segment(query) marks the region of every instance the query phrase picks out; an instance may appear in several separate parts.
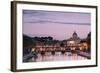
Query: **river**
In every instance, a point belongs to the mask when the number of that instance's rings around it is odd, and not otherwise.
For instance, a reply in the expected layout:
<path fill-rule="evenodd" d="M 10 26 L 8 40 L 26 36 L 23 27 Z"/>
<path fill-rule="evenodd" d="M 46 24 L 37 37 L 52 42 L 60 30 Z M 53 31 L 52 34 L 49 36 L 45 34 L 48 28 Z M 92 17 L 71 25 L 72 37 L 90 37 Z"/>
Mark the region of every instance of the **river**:
<path fill-rule="evenodd" d="M 62 61 L 75 60 L 84 60 L 88 58 L 84 57 L 83 57 L 76 54 L 74 53 L 73 55 L 71 52 L 67 52 L 63 54 L 60 53 L 62 52 L 56 52 L 55 55 L 51 55 L 51 53 L 50 52 L 46 53 L 45 54 L 45 55 L 38 54 L 37 56 L 38 56 L 36 59 L 32 58 L 28 61 L 32 62 L 36 61 L 34 62 L 40 62 L 53 61 Z"/>

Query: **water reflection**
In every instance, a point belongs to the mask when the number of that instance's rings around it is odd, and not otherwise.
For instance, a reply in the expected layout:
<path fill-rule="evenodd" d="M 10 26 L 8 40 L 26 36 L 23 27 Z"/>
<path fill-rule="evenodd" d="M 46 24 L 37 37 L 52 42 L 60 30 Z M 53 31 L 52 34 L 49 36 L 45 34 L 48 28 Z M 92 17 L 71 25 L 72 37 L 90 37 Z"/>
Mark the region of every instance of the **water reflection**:
<path fill-rule="evenodd" d="M 38 54 L 38 58 L 36 59 L 33 58 L 29 61 L 33 62 L 34 61 L 38 62 L 51 61 L 59 61 L 72 60 L 82 60 L 87 59 L 87 58 L 80 56 L 74 53 L 73 55 L 71 52 L 66 52 L 65 54 L 61 54 L 61 52 L 56 52 L 55 55 L 51 55 L 51 53 L 49 52 L 47 53 L 45 53 L 45 55 Z"/>

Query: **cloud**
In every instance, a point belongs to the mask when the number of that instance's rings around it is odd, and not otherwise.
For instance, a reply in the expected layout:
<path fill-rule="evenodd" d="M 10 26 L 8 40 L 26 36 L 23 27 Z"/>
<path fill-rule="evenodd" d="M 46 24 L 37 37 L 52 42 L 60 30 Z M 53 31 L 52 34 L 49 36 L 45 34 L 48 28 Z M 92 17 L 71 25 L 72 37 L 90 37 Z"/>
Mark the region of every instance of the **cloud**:
<path fill-rule="evenodd" d="M 23 22 L 26 23 L 54 23 L 69 24 L 79 24 L 77 25 L 81 24 L 86 25 L 90 25 L 91 21 L 91 17 L 90 13 L 86 13 L 72 12 L 68 12 L 54 11 L 50 11 L 36 10 L 24 10 L 23 13 Z"/>
<path fill-rule="evenodd" d="M 47 21 L 39 20 L 37 21 L 23 22 L 26 23 L 32 23 L 30 24 L 39 23 L 54 23 L 58 24 L 57 23 L 62 24 L 66 24 L 79 25 L 90 25 L 90 23 L 78 23 L 66 22 L 61 22 L 57 21 L 59 22 L 55 21 L 49 21 L 45 20 Z"/>

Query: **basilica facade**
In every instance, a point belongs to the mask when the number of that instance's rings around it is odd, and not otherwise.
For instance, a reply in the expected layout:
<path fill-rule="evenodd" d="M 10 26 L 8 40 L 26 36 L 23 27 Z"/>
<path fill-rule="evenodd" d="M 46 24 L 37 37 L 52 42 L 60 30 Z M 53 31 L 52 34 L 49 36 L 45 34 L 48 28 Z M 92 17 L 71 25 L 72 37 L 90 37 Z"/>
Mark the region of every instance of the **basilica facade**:
<path fill-rule="evenodd" d="M 67 46 L 74 50 L 75 48 L 80 46 L 80 42 L 81 40 L 78 36 L 76 32 L 75 31 L 72 35 L 72 37 L 67 40 Z"/>

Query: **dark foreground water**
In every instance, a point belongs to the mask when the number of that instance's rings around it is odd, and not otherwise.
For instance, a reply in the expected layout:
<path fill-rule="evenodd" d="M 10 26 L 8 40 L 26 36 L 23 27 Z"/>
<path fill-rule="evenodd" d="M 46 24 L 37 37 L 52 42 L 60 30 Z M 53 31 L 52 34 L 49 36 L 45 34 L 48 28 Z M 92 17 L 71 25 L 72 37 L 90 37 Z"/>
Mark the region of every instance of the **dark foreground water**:
<path fill-rule="evenodd" d="M 37 55 L 38 57 L 36 59 L 32 58 L 28 61 L 31 62 L 35 62 L 33 61 L 37 62 L 41 62 L 52 61 L 62 61 L 75 60 L 83 60 L 87 59 L 87 58 L 80 56 L 74 53 L 73 55 L 71 52 L 66 52 L 65 54 L 61 54 L 61 52 L 56 52 L 55 55 L 51 55 L 51 53 L 49 52 L 44 55 L 39 54 Z"/>

